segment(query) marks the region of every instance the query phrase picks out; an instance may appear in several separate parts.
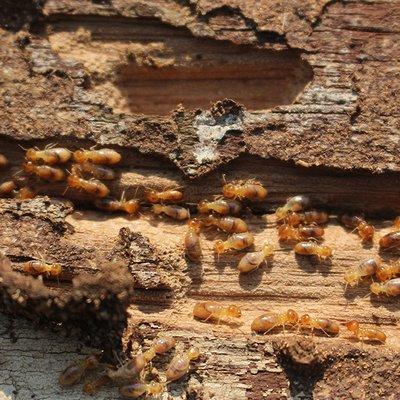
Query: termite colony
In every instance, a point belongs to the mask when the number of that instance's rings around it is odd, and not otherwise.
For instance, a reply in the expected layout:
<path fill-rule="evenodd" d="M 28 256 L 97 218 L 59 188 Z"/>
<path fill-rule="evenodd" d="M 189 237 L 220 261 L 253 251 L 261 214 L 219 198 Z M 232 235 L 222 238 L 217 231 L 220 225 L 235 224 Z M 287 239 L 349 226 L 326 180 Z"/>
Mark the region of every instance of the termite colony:
<path fill-rule="evenodd" d="M 139 398 L 143 395 L 155 396 L 163 393 L 169 383 L 180 379 L 190 371 L 191 363 L 200 357 L 200 350 L 196 347 L 190 347 L 189 349 L 177 351 L 171 360 L 167 365 L 164 372 L 160 372 L 154 368 L 153 362 L 157 356 L 161 356 L 173 350 L 176 346 L 176 342 L 174 338 L 169 336 L 155 338 L 151 345 L 144 351 L 137 352 L 136 355 L 117 366 L 101 362 L 101 354 L 92 354 L 69 365 L 59 376 L 59 383 L 61 387 L 66 388 L 77 384 L 86 378 L 82 391 L 86 394 L 94 395 L 105 386 L 116 386 L 122 398 L 131 399 Z M 157 380 L 153 377 L 157 374 Z M 87 375 L 91 375 L 90 379 Z"/>
<path fill-rule="evenodd" d="M 198 202 L 196 215 L 193 219 L 188 209 L 182 206 L 183 194 L 178 188 L 161 191 L 146 190 L 143 198 L 126 199 L 123 194 L 119 200 L 110 196 L 110 190 L 106 183 L 116 179 L 116 172 L 111 168 L 121 162 L 121 155 L 113 149 L 83 150 L 71 151 L 64 148 L 49 148 L 42 150 L 28 148 L 23 166 L 24 173 L 49 182 L 66 182 L 66 189 L 80 190 L 91 196 L 93 205 L 101 211 L 126 213 L 135 216 L 142 207 L 147 205 L 155 216 L 166 217 L 179 221 L 187 221 L 187 229 L 182 241 L 183 250 L 187 258 L 194 263 L 199 263 L 203 256 L 201 237 L 205 230 L 214 229 L 221 235 L 227 235 L 213 242 L 213 250 L 218 259 L 224 252 L 237 255 L 236 267 L 239 274 L 247 274 L 270 262 L 278 249 L 270 242 L 257 243 L 248 223 L 242 217 L 242 212 L 248 204 L 264 200 L 269 192 L 256 180 L 230 182 L 223 185 L 221 194 L 212 199 Z M 175 356 L 160 380 L 147 380 L 154 358 L 171 350 L 176 343 L 170 338 L 164 338 L 154 342 L 151 347 L 118 367 L 101 363 L 98 356 L 90 356 L 68 367 L 59 378 L 61 386 L 66 387 L 75 384 L 91 371 L 96 370 L 100 375 L 84 384 L 84 393 L 93 394 L 106 385 L 117 385 L 123 398 L 136 398 L 142 395 L 158 395 L 164 391 L 168 383 L 180 378 L 190 370 L 190 361 L 199 358 L 199 349 L 192 348 Z M 331 218 L 325 211 L 313 209 L 311 200 L 306 195 L 297 195 L 288 199 L 284 205 L 276 209 L 274 217 L 279 244 L 284 247 L 290 246 L 298 257 L 312 257 L 319 263 L 325 263 L 333 257 L 334 252 L 332 246 L 324 243 L 325 229 Z M 386 342 L 386 335 L 378 329 L 361 326 L 355 319 L 344 323 L 318 316 L 306 314 L 300 315 L 294 310 L 290 309 L 282 313 L 265 313 L 252 320 L 250 330 L 258 335 L 272 333 L 279 329 L 313 333 L 318 331 L 330 336 L 339 336 L 343 324 L 354 337 L 362 341 Z M 365 281 L 369 282 L 372 295 L 400 296 L 400 262 L 385 262 L 378 256 L 361 261 L 359 265 L 348 269 L 344 275 L 343 283 L 346 291 Z M 198 320 L 211 323 L 230 322 L 239 323 L 242 316 L 241 308 L 234 304 L 226 305 L 213 301 L 197 302 L 193 309 L 193 317 Z M 375 228 L 361 215 L 345 215 L 338 216 L 338 221 L 346 228 L 357 234 L 363 244 L 373 243 L 376 237 Z M 60 264 L 34 260 L 23 264 L 23 272 L 49 279 L 58 278 L 62 271 Z M 0 197 L 15 197 L 21 199 L 29 199 L 35 196 L 34 190 L 27 186 L 19 188 L 13 180 L 0 183 Z M 379 246 L 382 251 L 400 247 L 400 217 L 393 222 L 395 230 L 379 238 Z M 0 154 L 0 168 L 7 168 L 9 163 L 6 157 Z"/>

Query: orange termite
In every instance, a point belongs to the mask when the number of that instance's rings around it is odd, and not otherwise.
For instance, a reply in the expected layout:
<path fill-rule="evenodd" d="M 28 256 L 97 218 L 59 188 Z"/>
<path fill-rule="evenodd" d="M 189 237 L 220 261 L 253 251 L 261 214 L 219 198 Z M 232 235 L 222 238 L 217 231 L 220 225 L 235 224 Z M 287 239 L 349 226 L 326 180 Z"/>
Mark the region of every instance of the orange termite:
<path fill-rule="evenodd" d="M 118 368 L 116 369 L 107 369 L 107 375 L 110 379 L 114 381 L 127 380 L 131 380 L 136 379 L 150 361 L 156 356 L 156 352 L 153 346 L 143 353 L 139 353 L 132 359 L 131 359 Z"/>
<path fill-rule="evenodd" d="M 382 343 L 386 342 L 386 334 L 383 332 L 375 328 L 362 328 L 360 327 L 358 322 L 354 320 L 353 320 L 351 321 L 350 321 L 345 324 L 348 330 L 352 332 L 359 340 L 364 341 L 378 341 Z"/>
<path fill-rule="evenodd" d="M 133 383 L 119 387 L 119 393 L 123 398 L 128 399 L 135 399 L 141 397 L 142 395 L 155 396 L 159 395 L 164 391 L 165 385 L 161 383 L 153 381 L 149 383 L 139 382 Z"/>
<path fill-rule="evenodd" d="M 35 198 L 37 194 L 33 189 L 27 186 L 25 186 L 16 191 L 14 195 L 14 196 L 16 199 L 23 200 L 27 200 Z"/>
<path fill-rule="evenodd" d="M 214 251 L 219 254 L 226 252 L 230 250 L 242 250 L 253 245 L 254 241 L 254 235 L 248 232 L 243 233 L 239 233 L 231 235 L 226 241 L 217 240 L 214 245 Z"/>
<path fill-rule="evenodd" d="M 203 224 L 208 227 L 211 226 L 215 226 L 222 230 L 226 232 L 233 233 L 242 233 L 248 231 L 248 226 L 246 222 L 239 218 L 235 217 L 227 216 L 221 217 L 217 217 L 210 215 L 203 220 Z"/>
<path fill-rule="evenodd" d="M 374 227 L 365 221 L 362 216 L 350 215 L 345 214 L 340 216 L 339 215 L 339 220 L 345 227 L 350 228 L 357 230 L 359 235 L 363 241 L 372 241 L 375 231 Z"/>
<path fill-rule="evenodd" d="M 180 202 L 183 198 L 183 194 L 182 192 L 175 189 L 170 189 L 172 190 L 169 190 L 158 192 L 154 190 L 149 190 L 146 194 L 146 199 L 151 203 L 175 202 Z"/>
<path fill-rule="evenodd" d="M 36 276 L 43 275 L 49 278 L 55 278 L 60 276 L 62 272 L 62 266 L 57 263 L 47 263 L 43 261 L 36 260 L 32 260 L 27 262 L 23 264 L 23 271 L 28 274 Z"/>
<path fill-rule="evenodd" d="M 235 200 L 219 199 L 214 201 L 210 201 L 202 200 L 198 205 L 198 209 L 199 213 L 205 214 L 211 212 L 215 212 L 222 215 L 235 214 L 233 215 L 239 214 L 242 208 L 241 203 Z"/>
<path fill-rule="evenodd" d="M 237 268 L 242 273 L 246 273 L 252 271 L 256 269 L 268 258 L 273 256 L 274 250 L 272 246 L 268 244 L 264 244 L 262 250 L 255 252 L 246 253 L 239 262 Z"/>
<path fill-rule="evenodd" d="M 278 221 L 286 218 L 290 213 L 295 212 L 302 211 L 308 208 L 309 208 L 311 202 L 310 201 L 309 197 L 308 197 L 304 195 L 296 195 L 296 196 L 289 198 L 286 203 L 283 207 L 279 207 L 276 211 L 275 214 Z"/>
<path fill-rule="evenodd" d="M 16 184 L 12 181 L 7 181 L 0 184 L 0 197 L 2 197 L 11 196 L 16 188 L 17 188 Z"/>
<path fill-rule="evenodd" d="M 338 323 L 329 319 L 323 318 L 314 318 L 307 314 L 303 314 L 299 319 L 298 323 L 299 327 L 311 329 L 312 334 L 315 329 L 321 330 L 327 335 L 331 334 L 335 335 L 339 334 L 340 328 Z"/>
<path fill-rule="evenodd" d="M 382 283 L 372 283 L 370 287 L 372 293 L 376 294 L 377 295 L 384 294 L 388 296 L 399 296 L 400 294 L 400 278 L 396 278 L 394 279 L 388 280 Z"/>
<path fill-rule="evenodd" d="M 100 165 L 94 164 L 89 162 L 85 162 L 81 164 L 76 164 L 72 165 L 71 170 L 71 174 L 81 177 L 83 174 L 87 174 L 97 179 L 102 180 L 115 180 L 115 172 L 111 169 L 107 167 Z"/>
<path fill-rule="evenodd" d="M 297 228 L 293 226 L 286 224 L 282 224 L 284 225 L 279 226 L 278 231 L 279 241 L 299 241 L 307 239 L 321 239 L 324 234 L 324 230 L 322 227 L 314 225 L 308 226 L 301 226 Z"/>
<path fill-rule="evenodd" d="M 188 258 L 193 261 L 199 261 L 202 257 L 202 252 L 199 234 L 201 227 L 201 222 L 197 219 L 191 219 L 188 224 L 188 230 L 184 237 L 184 241 L 185 251 Z"/>
<path fill-rule="evenodd" d="M 174 205 L 170 205 L 154 204 L 152 208 L 153 212 L 158 215 L 163 213 L 164 214 L 174 219 L 179 220 L 184 220 L 190 218 L 189 210 L 183 207 Z"/>
<path fill-rule="evenodd" d="M 96 200 L 94 204 L 99 209 L 105 211 L 114 212 L 118 212 L 122 211 L 130 215 L 135 214 L 139 211 L 140 205 L 140 201 L 137 199 L 125 200 L 123 196 L 120 200 L 109 198 L 101 198 Z"/>
<path fill-rule="evenodd" d="M 87 371 L 92 370 L 96 368 L 100 365 L 99 362 L 99 356 L 94 354 L 93 354 L 86 357 L 82 360 L 74 363 L 69 366 L 60 374 L 59 379 L 59 384 L 63 387 L 68 387 L 73 385 L 79 382 Z"/>
<path fill-rule="evenodd" d="M 381 249 L 389 249 L 393 248 L 398 247 L 400 246 L 400 231 L 393 231 L 395 232 L 390 232 L 382 237 L 381 237 L 379 241 L 379 245 Z"/>
<path fill-rule="evenodd" d="M 2 168 L 8 165 L 9 163 L 8 159 L 2 154 L 0 152 L 0 168 Z"/>
<path fill-rule="evenodd" d="M 74 175 L 69 175 L 67 179 L 67 183 L 69 187 L 77 190 L 81 190 L 90 194 L 96 197 L 102 198 L 108 196 L 109 192 L 109 188 L 104 184 L 98 180 L 95 179 L 87 180 Z"/>
<path fill-rule="evenodd" d="M 282 326 L 285 331 L 285 326 L 289 325 L 293 326 L 298 323 L 298 315 L 296 311 L 289 309 L 285 313 L 281 314 L 273 314 L 271 313 L 263 314 L 258 317 L 254 319 L 251 325 L 251 330 L 257 333 L 262 333 L 266 334 L 278 326 Z"/>
<path fill-rule="evenodd" d="M 333 252 L 331 248 L 329 246 L 323 245 L 318 244 L 314 242 L 300 242 L 295 245 L 294 250 L 296 254 L 303 255 L 312 255 L 317 256 L 320 260 L 324 260 L 332 256 Z"/>
<path fill-rule="evenodd" d="M 222 304 L 215 302 L 209 301 L 204 302 L 200 302 L 196 303 L 193 309 L 193 316 L 198 319 L 205 321 L 209 320 L 218 322 L 222 319 L 229 318 L 241 318 L 241 311 L 239 307 L 233 304 L 226 306 Z"/>
<path fill-rule="evenodd" d="M 190 361 L 198 359 L 200 355 L 200 350 L 196 347 L 191 347 L 186 354 L 180 355 L 175 356 L 170 363 L 167 369 L 166 373 L 166 377 L 168 382 L 177 380 L 189 372 L 190 366 Z"/>
<path fill-rule="evenodd" d="M 264 200 L 268 193 L 267 189 L 263 187 L 260 183 L 250 180 L 249 181 L 243 182 L 232 183 L 228 183 L 223 186 L 223 195 L 227 198 L 231 199 L 232 198 L 238 199 L 259 200 Z"/>
<path fill-rule="evenodd" d="M 43 150 L 33 149 L 35 148 L 29 148 L 26 152 L 26 159 L 30 162 L 37 163 L 41 163 L 49 165 L 53 165 L 61 163 L 65 163 L 69 161 L 72 156 L 72 152 L 65 148 L 47 148 Z"/>
<path fill-rule="evenodd" d="M 47 180 L 53 182 L 65 180 L 66 174 L 63 169 L 53 167 L 46 165 L 36 165 L 29 161 L 23 164 L 23 171 L 29 174 L 33 174 L 42 179 Z"/>
<path fill-rule="evenodd" d="M 357 267 L 350 270 L 345 273 L 344 278 L 346 285 L 354 286 L 358 284 L 360 280 L 366 277 L 371 277 L 375 274 L 377 270 L 381 265 L 381 260 L 378 258 L 372 258 L 364 261 L 359 265 Z"/>
<path fill-rule="evenodd" d="M 78 150 L 74 152 L 73 157 L 75 162 L 81 164 L 88 162 L 95 164 L 110 165 L 118 164 L 121 160 L 121 155 L 116 151 L 112 149 L 104 148 L 105 149 L 93 150 Z"/>
<path fill-rule="evenodd" d="M 285 218 L 280 220 L 289 225 L 295 227 L 301 224 L 308 225 L 312 224 L 321 225 L 326 224 L 329 220 L 329 216 L 326 212 L 313 210 L 308 211 L 304 211 L 303 213 L 295 213 L 295 212 L 288 214 Z"/>

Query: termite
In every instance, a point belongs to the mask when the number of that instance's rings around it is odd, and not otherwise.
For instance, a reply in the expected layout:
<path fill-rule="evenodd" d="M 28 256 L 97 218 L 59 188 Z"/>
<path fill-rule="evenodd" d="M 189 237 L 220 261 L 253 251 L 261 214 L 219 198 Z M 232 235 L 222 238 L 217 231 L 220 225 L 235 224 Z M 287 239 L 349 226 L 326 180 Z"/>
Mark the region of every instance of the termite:
<path fill-rule="evenodd" d="M 375 232 L 375 228 L 370 224 L 365 221 L 362 216 L 350 215 L 346 214 L 339 216 L 339 220 L 345 227 L 350 228 L 357 230 L 359 235 L 363 241 L 371 241 L 373 238 Z"/>
<path fill-rule="evenodd" d="M 282 224 L 278 229 L 278 235 L 280 241 L 300 241 L 306 239 L 321 239 L 324 234 L 324 228 L 314 225 L 307 226 L 303 226 L 296 228 L 292 226 L 287 224 Z"/>
<path fill-rule="evenodd" d="M 23 200 L 27 200 L 35 198 L 37 194 L 36 193 L 33 189 L 27 186 L 25 186 L 16 191 L 14 196 L 16 199 Z"/>
<path fill-rule="evenodd" d="M 42 150 L 32 148 L 28 148 L 26 152 L 26 159 L 30 162 L 37 163 L 41 163 L 49 165 L 53 165 L 68 162 L 72 156 L 72 152 L 65 148 L 49 148 Z"/>
<path fill-rule="evenodd" d="M 23 271 L 27 274 L 35 276 L 43 275 L 49 278 L 55 278 L 60 276 L 62 272 L 62 268 L 61 264 L 55 263 L 49 263 L 42 261 L 37 260 L 33 260 L 27 262 L 23 264 Z"/>
<path fill-rule="evenodd" d="M 295 212 L 302 211 L 308 208 L 309 208 L 311 202 L 310 201 L 309 197 L 308 197 L 304 195 L 296 195 L 296 196 L 289 198 L 286 203 L 283 207 L 279 207 L 275 212 L 276 217 L 278 221 L 283 219 L 287 217 L 290 213 Z"/>
<path fill-rule="evenodd" d="M 72 175 L 81 176 L 85 173 L 97 179 L 102 180 L 115 180 L 115 172 L 111 169 L 107 167 L 100 165 L 94 164 L 89 162 L 85 162 L 81 164 L 76 164 L 72 165 L 71 170 Z"/>
<path fill-rule="evenodd" d="M 209 320 L 214 321 L 220 322 L 220 320 L 227 318 L 241 318 L 241 311 L 239 307 L 233 304 L 226 306 L 222 304 L 215 302 L 209 301 L 204 302 L 200 302 L 196 303 L 193 309 L 193 316 L 198 319 L 203 320 L 204 322 Z"/>
<path fill-rule="evenodd" d="M 190 361 L 199 359 L 200 354 L 200 350 L 196 347 L 191 347 L 186 354 L 180 355 L 175 356 L 170 363 L 167 369 L 166 374 L 167 381 L 174 381 L 179 379 L 187 373 L 189 372 L 190 366 Z"/>
<path fill-rule="evenodd" d="M 377 278 L 381 281 L 386 281 L 390 279 L 395 277 L 400 274 L 400 263 L 396 262 L 397 263 L 391 263 L 387 265 L 379 265 L 376 269 L 375 273 Z"/>
<path fill-rule="evenodd" d="M 107 375 L 111 380 L 116 381 L 122 381 L 131 380 L 137 378 L 141 372 L 156 355 L 154 347 L 150 347 L 146 352 L 137 354 L 136 356 L 125 363 L 117 369 L 107 369 Z"/>
<path fill-rule="evenodd" d="M 119 393 L 123 398 L 130 399 L 135 399 L 145 394 L 151 396 L 156 396 L 160 394 L 164 391 L 165 385 L 158 382 L 153 381 L 149 383 L 139 382 L 133 383 L 119 387 Z"/>
<path fill-rule="evenodd" d="M 163 354 L 175 347 L 176 343 L 175 339 L 173 337 L 168 336 L 164 337 L 154 338 L 152 346 L 153 347 L 156 354 Z"/>
<path fill-rule="evenodd" d="M 353 320 L 351 321 L 350 321 L 345 324 L 348 330 L 352 332 L 359 340 L 364 341 L 378 341 L 382 343 L 386 342 L 386 334 L 383 332 L 375 328 L 362 328 L 360 327 L 358 322 L 354 320 Z"/>
<path fill-rule="evenodd" d="M 146 194 L 145 196 L 147 200 L 151 203 L 175 202 L 180 202 L 183 198 L 183 194 L 182 192 L 175 189 L 170 189 L 172 190 L 167 190 L 159 192 L 158 192 L 154 190 L 149 190 Z"/>
<path fill-rule="evenodd" d="M 339 323 L 329 319 L 321 318 L 314 318 L 307 314 L 303 314 L 299 319 L 298 324 L 300 328 L 306 328 L 311 329 L 312 334 L 315 329 L 321 330 L 327 335 L 331 334 L 335 335 L 339 334 L 340 328 Z"/>
<path fill-rule="evenodd" d="M 225 215 L 232 214 L 234 215 L 239 214 L 242 208 L 241 203 L 235 200 L 219 199 L 214 201 L 208 201 L 204 200 L 200 202 L 197 206 L 199 213 L 205 214 L 211 212 L 215 212 L 219 214 Z"/>
<path fill-rule="evenodd" d="M 317 256 L 320 260 L 324 260 L 332 256 L 333 252 L 331 248 L 329 246 L 323 245 L 318 244 L 314 242 L 300 242 L 295 245 L 294 250 L 296 254 L 303 255 L 312 255 Z"/>
<path fill-rule="evenodd" d="M 393 223 L 393 227 L 398 228 L 400 228 L 400 216 L 397 216 L 394 221 Z"/>
<path fill-rule="evenodd" d="M 90 194 L 94 196 L 102 198 L 108 196 L 109 192 L 109 188 L 104 184 L 98 180 L 94 179 L 86 180 L 80 177 L 73 175 L 69 175 L 67 179 L 67 183 L 69 187 L 77 190 L 81 190 Z"/>
<path fill-rule="evenodd" d="M 214 245 L 214 251 L 219 254 L 226 252 L 230 250 L 240 250 L 244 249 L 253 245 L 254 241 L 254 236 L 249 231 L 244 233 L 239 233 L 231 235 L 226 241 L 217 240 Z"/>
<path fill-rule="evenodd" d="M 376 258 L 372 258 L 364 261 L 359 265 L 357 267 L 345 272 L 344 278 L 346 285 L 354 286 L 358 284 L 360 280 L 366 277 L 371 277 L 375 274 L 377 270 L 381 265 L 380 259 Z"/>
<path fill-rule="evenodd" d="M 33 174 L 42 179 L 47 180 L 53 182 L 65 180 L 67 174 L 62 169 L 45 165 L 36 165 L 31 162 L 32 161 L 28 161 L 23 164 L 23 171 L 29 174 Z"/>
<path fill-rule="evenodd" d="M 99 355 L 92 354 L 84 358 L 83 360 L 75 362 L 69 366 L 60 374 L 59 379 L 59 384 L 63 387 L 68 387 L 73 385 L 79 382 L 87 371 L 92 370 L 96 368 L 100 365 L 99 360 Z"/>
<path fill-rule="evenodd" d="M 113 165 L 119 163 L 121 160 L 121 155 L 116 151 L 112 149 L 104 148 L 105 149 L 93 150 L 78 150 L 74 152 L 73 157 L 75 162 L 81 164 L 88 162 L 96 164 L 109 165 Z"/>
<path fill-rule="evenodd" d="M 379 245 L 381 249 L 389 249 L 393 248 L 398 247 L 400 246 L 400 231 L 393 231 L 381 237 L 379 241 Z"/>
<path fill-rule="evenodd" d="M 242 273 L 246 273 L 252 271 L 256 269 L 268 258 L 273 256 L 274 249 L 272 245 L 265 243 L 261 251 L 246 253 L 239 262 L 237 268 Z"/>
<path fill-rule="evenodd" d="M 295 326 L 298 322 L 298 315 L 296 311 L 289 309 L 285 313 L 279 314 L 274 314 L 270 313 L 261 315 L 253 320 L 251 326 L 251 330 L 258 333 L 262 333 L 266 334 L 278 326 L 282 326 L 284 332 L 287 325 Z"/>
<path fill-rule="evenodd" d="M 370 287 L 371 292 L 377 295 L 384 294 L 388 296 L 399 296 L 400 294 L 400 278 L 396 278 L 394 279 L 388 280 L 382 283 L 372 283 Z"/>
<path fill-rule="evenodd" d="M 8 165 L 9 163 L 8 159 L 4 155 L 0 153 L 0 168 L 2 168 Z"/>
<path fill-rule="evenodd" d="M 16 184 L 12 181 L 7 181 L 0 184 L 0 197 L 12 196 L 14 190 L 17 188 Z"/>
<path fill-rule="evenodd" d="M 175 205 L 170 205 L 154 204 L 152 207 L 153 212 L 158 215 L 163 213 L 164 214 L 174 219 L 179 220 L 184 220 L 190 218 L 189 210 L 183 207 Z"/>
<path fill-rule="evenodd" d="M 312 224 L 321 225 L 326 224 L 329 220 L 329 216 L 326 212 L 313 210 L 305 211 L 301 213 L 295 213 L 295 212 L 288 214 L 285 218 L 280 220 L 289 225 L 295 227 L 301 224 L 308 225 Z"/>
<path fill-rule="evenodd" d="M 242 233 L 248 231 L 248 227 L 247 223 L 240 218 L 228 216 L 221 217 L 217 217 L 210 215 L 203 220 L 203 224 L 208 227 L 211 226 L 215 226 L 222 230 L 226 232 L 233 233 Z"/>
<path fill-rule="evenodd" d="M 125 200 L 124 196 L 119 200 L 108 198 L 102 198 L 95 200 L 94 205 L 99 209 L 105 211 L 113 212 L 117 212 L 121 211 L 126 213 L 130 215 L 136 214 L 139 210 L 140 206 L 140 201 L 137 199 Z"/>
<path fill-rule="evenodd" d="M 104 386 L 110 382 L 111 382 L 111 380 L 107 374 L 103 373 L 98 377 L 85 383 L 82 389 L 83 393 L 92 395 L 96 393 Z"/>
<path fill-rule="evenodd" d="M 184 240 L 184 245 L 186 254 L 189 259 L 193 261 L 199 261 L 202 257 L 202 252 L 199 234 L 201 227 L 201 221 L 195 218 L 189 221 L 188 226 L 188 230 L 185 235 Z"/>
<path fill-rule="evenodd" d="M 238 199 L 259 200 L 264 200 L 268 193 L 267 189 L 263 187 L 260 183 L 250 180 L 246 182 L 228 183 L 223 186 L 223 195 L 227 198 L 231 199 L 232 198 Z"/>

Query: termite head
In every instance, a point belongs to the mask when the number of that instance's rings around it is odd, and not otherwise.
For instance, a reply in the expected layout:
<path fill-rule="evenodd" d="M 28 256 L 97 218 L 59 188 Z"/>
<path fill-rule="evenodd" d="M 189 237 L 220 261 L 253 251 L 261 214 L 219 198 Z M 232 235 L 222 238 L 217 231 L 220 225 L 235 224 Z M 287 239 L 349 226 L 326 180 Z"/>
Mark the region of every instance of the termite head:
<path fill-rule="evenodd" d="M 354 286 L 356 285 L 359 279 L 359 274 L 357 273 L 358 272 L 353 270 L 351 271 L 347 271 L 344 276 L 344 279 L 347 285 Z"/>
<path fill-rule="evenodd" d="M 208 202 L 205 200 L 203 200 L 199 202 L 197 207 L 199 212 L 203 214 L 208 212 Z"/>
<path fill-rule="evenodd" d="M 238 306 L 234 305 L 229 305 L 228 308 L 228 315 L 231 317 L 236 318 L 240 318 L 241 316 L 241 310 Z"/>
<path fill-rule="evenodd" d="M 56 277 L 60 275 L 62 271 L 62 267 L 61 264 L 56 263 L 55 265 L 54 263 L 50 272 L 50 275 Z"/>
<path fill-rule="evenodd" d="M 164 385 L 161 383 L 152 381 L 152 382 L 149 383 L 147 387 L 147 393 L 150 395 L 156 395 L 161 394 L 164 390 Z"/>
<path fill-rule="evenodd" d="M 217 240 L 214 245 L 214 251 L 219 254 L 223 253 L 225 250 L 225 246 L 223 241 L 221 240 Z"/>
<path fill-rule="evenodd" d="M 320 247 L 319 256 L 320 258 L 324 259 L 328 258 L 332 256 L 333 252 L 331 248 L 327 246 L 322 246 Z"/>
<path fill-rule="evenodd" d="M 350 321 L 346 323 L 345 322 L 345 326 L 347 327 L 347 329 L 353 332 L 355 332 L 357 331 L 359 327 L 359 323 L 357 321 L 353 320 Z"/>
<path fill-rule="evenodd" d="M 125 211 L 129 214 L 135 214 L 139 209 L 140 205 L 139 200 L 135 199 L 131 199 L 133 200 L 126 201 L 123 205 Z"/>
<path fill-rule="evenodd" d="M 157 203 L 159 200 L 159 198 L 156 191 L 151 189 L 146 192 L 146 198 L 149 202 L 153 203 Z"/>
<path fill-rule="evenodd" d="M 285 218 L 287 216 L 288 212 L 288 211 L 287 207 L 283 206 L 276 209 L 275 213 L 277 220 L 281 220 Z"/>
<path fill-rule="evenodd" d="M 34 171 L 35 167 L 35 165 L 30 161 L 28 161 L 23 164 L 23 168 L 24 172 L 28 173 L 32 173 Z"/>
<path fill-rule="evenodd" d="M 100 354 L 89 354 L 84 360 L 85 367 L 88 369 L 92 369 L 96 368 L 99 364 L 100 356 Z"/>
<path fill-rule="evenodd" d="M 190 220 L 189 220 L 188 224 L 189 228 L 197 233 L 199 233 L 201 228 L 202 223 L 199 219 L 195 218 Z"/>
<path fill-rule="evenodd" d="M 376 269 L 375 273 L 377 278 L 381 281 L 383 281 L 388 280 L 391 276 L 390 271 L 388 271 L 388 269 L 383 266 L 379 264 Z"/>
<path fill-rule="evenodd" d="M 216 218 L 214 216 L 210 215 L 209 215 L 203 219 L 203 224 L 207 227 L 211 226 L 211 224 L 212 226 L 215 220 L 216 222 Z"/>
<path fill-rule="evenodd" d="M 30 148 L 26 150 L 26 159 L 27 159 L 32 161 L 36 159 L 36 150 L 34 148 Z"/>
<path fill-rule="evenodd" d="M 200 355 L 200 351 L 199 348 L 195 347 L 191 347 L 188 351 L 188 357 L 190 360 L 194 360 L 198 359 Z"/>
<path fill-rule="evenodd" d="M 375 282 L 371 284 L 370 287 L 371 292 L 375 294 L 375 295 L 379 295 L 379 294 L 383 293 L 382 286 L 382 285 L 376 282 Z"/>
<path fill-rule="evenodd" d="M 222 191 L 224 196 L 228 198 L 234 198 L 236 195 L 236 190 L 235 185 L 231 184 L 233 183 L 229 183 L 224 185 Z"/>
<path fill-rule="evenodd" d="M 311 321 L 311 319 L 310 315 L 306 314 L 305 314 L 300 317 L 299 322 L 300 325 L 304 325 L 305 326 L 310 325 Z"/>
<path fill-rule="evenodd" d="M 76 150 L 74 153 L 73 157 L 75 162 L 80 163 L 80 164 L 85 162 L 86 160 L 85 152 L 82 150 Z"/>
<path fill-rule="evenodd" d="M 286 313 L 287 321 L 288 323 L 293 324 L 297 324 L 299 320 L 299 316 L 298 316 L 297 312 L 292 309 L 288 309 Z"/>
<path fill-rule="evenodd" d="M 154 204 L 152 207 L 153 212 L 156 214 L 161 214 L 163 211 L 163 205 L 159 204 Z"/>
<path fill-rule="evenodd" d="M 274 252 L 274 247 L 272 245 L 268 244 L 264 244 L 263 248 L 262 249 L 263 256 L 266 258 L 273 256 Z"/>

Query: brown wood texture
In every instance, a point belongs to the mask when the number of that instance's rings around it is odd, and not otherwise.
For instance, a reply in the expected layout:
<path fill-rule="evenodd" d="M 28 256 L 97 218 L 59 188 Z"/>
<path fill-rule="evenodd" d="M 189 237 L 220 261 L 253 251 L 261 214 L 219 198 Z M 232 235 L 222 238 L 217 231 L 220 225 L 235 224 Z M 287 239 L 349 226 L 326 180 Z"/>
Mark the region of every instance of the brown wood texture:
<path fill-rule="evenodd" d="M 366 283 L 344 292 L 343 273 L 378 251 L 377 243 L 363 247 L 357 235 L 339 226 L 333 216 L 342 211 L 364 211 L 378 229 L 378 237 L 391 229 L 391 219 L 399 212 L 398 55 L 400 9 L 398 2 L 368 1 L 178 1 L 164 0 L 143 2 L 123 0 L 85 1 L 8 1 L 0 12 L 0 151 L 10 159 L 10 167 L 0 171 L 0 183 L 19 171 L 24 155 L 23 147 L 55 144 L 75 150 L 95 145 L 114 147 L 124 156 L 116 169 L 117 179 L 109 184 L 113 195 L 142 196 L 145 188 L 181 187 L 192 214 L 198 201 L 220 193 L 224 173 L 227 180 L 256 178 L 270 190 L 266 202 L 250 205 L 243 215 L 255 234 L 257 250 L 266 239 L 277 247 L 273 261 L 248 275 L 239 276 L 236 266 L 241 254 L 228 254 L 217 259 L 212 252 L 213 241 L 224 236 L 211 230 L 201 234 L 205 258 L 198 264 L 185 261 L 181 244 L 187 225 L 153 216 L 145 207 L 138 217 L 130 218 L 94 210 L 92 199 L 61 184 L 45 184 L 34 179 L 18 178 L 46 197 L 27 202 L 5 199 L 0 201 L 0 250 L 11 259 L 14 272 L 1 272 L 1 302 L 9 312 L 39 320 L 42 326 L 61 324 L 84 338 L 105 348 L 111 327 L 114 347 L 120 338 L 127 355 L 137 343 L 145 348 L 154 335 L 167 332 L 176 337 L 181 347 L 196 344 L 203 354 L 187 378 L 170 386 L 164 398 L 211 399 L 338 399 L 397 399 L 399 391 L 399 299 L 370 296 Z M 27 399 L 32 394 L 41 399 L 83 398 L 77 389 L 71 392 L 58 389 L 55 376 L 77 352 L 61 333 L 39 333 L 39 344 L 56 337 L 55 346 L 37 350 L 34 331 L 25 322 L 16 321 L 17 343 L 9 343 L 9 328 L 0 337 L 1 348 L 0 399 Z M 278 246 L 272 211 L 290 195 L 299 193 L 310 195 L 316 207 L 327 209 L 332 215 L 324 241 L 335 250 L 331 261 L 324 263 L 294 255 L 290 248 Z M 289 308 L 342 322 L 354 318 L 364 324 L 380 326 L 389 336 L 385 346 L 362 345 L 350 340 L 345 328 L 337 339 L 290 332 L 255 337 L 250 331 L 251 319 L 264 312 L 282 312 Z M 191 317 L 192 306 L 203 299 L 241 305 L 243 316 L 241 325 L 200 323 Z M 20 275 L 21 262 L 39 258 L 64 264 L 61 280 L 41 283 Z M 37 367 L 18 361 L 21 355 L 30 361 L 38 351 L 44 357 Z M 44 383 L 22 377 L 24 365 Z M 119 398 L 114 389 L 99 393 L 99 399 Z M 383 260 L 397 259 L 397 254 L 382 252 Z M 45 371 L 59 359 L 52 375 Z M 166 367 L 163 360 L 155 366 L 161 371 Z M 99 311 L 104 306 L 115 319 Z M 93 307 L 80 308 L 79 304 L 97 304 Z"/>

